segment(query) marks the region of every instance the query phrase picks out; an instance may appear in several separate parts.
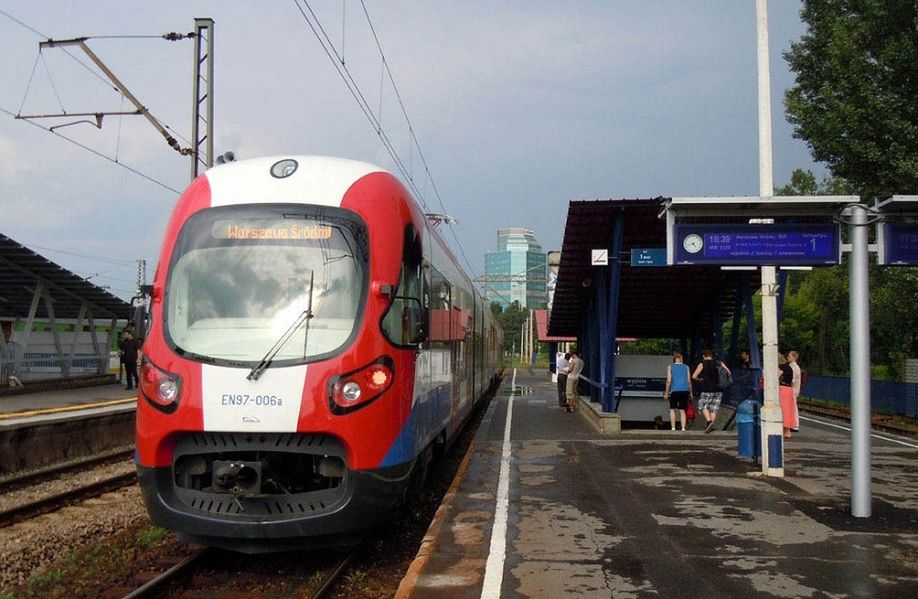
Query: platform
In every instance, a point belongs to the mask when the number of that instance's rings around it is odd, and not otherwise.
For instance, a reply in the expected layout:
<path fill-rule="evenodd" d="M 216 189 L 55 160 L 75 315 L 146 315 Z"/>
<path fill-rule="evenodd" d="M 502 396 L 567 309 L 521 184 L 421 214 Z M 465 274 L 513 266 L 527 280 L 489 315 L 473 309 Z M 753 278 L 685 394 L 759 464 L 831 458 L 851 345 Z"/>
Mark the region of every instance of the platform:
<path fill-rule="evenodd" d="M 873 517 L 864 521 L 850 516 L 850 448 L 845 431 L 818 428 L 810 422 L 786 447 L 786 478 L 761 478 L 758 466 L 737 457 L 735 432 L 626 431 L 616 436 L 600 435 L 580 413 L 569 414 L 557 407 L 554 387 L 539 374 L 532 377 L 518 374 L 517 383 L 529 388 L 527 394 L 510 397 L 508 380 L 488 409 L 469 454 L 396 596 L 405 598 L 484 597 L 918 597 L 918 470 L 914 469 L 918 443 L 873 441 Z"/>
<path fill-rule="evenodd" d="M 82 416 L 105 413 L 129 412 L 135 410 L 137 394 L 137 390 L 126 390 L 123 385 L 116 383 L 96 386 L 35 392 L 0 397 L 0 429 L 43 421 L 65 420 L 78 414 Z"/>
<path fill-rule="evenodd" d="M 0 477 L 21 471 L 41 468 L 61 461 L 80 458 L 118 447 L 130 446 L 134 442 L 136 390 L 126 390 L 123 385 L 110 384 L 98 386 L 20 394 L 0 397 Z"/>

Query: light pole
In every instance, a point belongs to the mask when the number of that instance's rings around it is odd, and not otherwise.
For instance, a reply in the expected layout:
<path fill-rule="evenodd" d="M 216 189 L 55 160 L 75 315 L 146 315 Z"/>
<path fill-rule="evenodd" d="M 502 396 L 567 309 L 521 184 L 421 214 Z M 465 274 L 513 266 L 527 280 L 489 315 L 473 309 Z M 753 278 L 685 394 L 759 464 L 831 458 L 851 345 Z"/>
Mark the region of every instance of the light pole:
<path fill-rule="evenodd" d="M 761 271 L 762 319 L 763 338 L 762 365 L 764 380 L 764 405 L 761 412 L 762 456 L 762 473 L 768 476 L 784 477 L 783 444 L 783 419 L 779 401 L 778 376 L 778 344 L 776 267 L 763 265 Z M 771 198 L 774 194 L 773 182 L 770 81 L 768 47 L 768 31 L 767 0 L 756 0 L 758 93 L 759 171 L 760 185 L 759 196 Z"/>

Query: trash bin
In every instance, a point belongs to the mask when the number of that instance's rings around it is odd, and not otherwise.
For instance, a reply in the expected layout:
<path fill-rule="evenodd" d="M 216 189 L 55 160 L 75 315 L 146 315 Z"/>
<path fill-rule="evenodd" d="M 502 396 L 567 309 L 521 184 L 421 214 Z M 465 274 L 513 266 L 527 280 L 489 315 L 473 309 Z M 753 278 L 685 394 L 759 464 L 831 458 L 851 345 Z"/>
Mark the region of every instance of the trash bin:
<path fill-rule="evenodd" d="M 743 457 L 757 459 L 761 456 L 761 439 L 759 406 L 758 402 L 751 400 L 745 400 L 738 405 L 736 411 L 736 423 L 738 434 L 738 456 Z"/>

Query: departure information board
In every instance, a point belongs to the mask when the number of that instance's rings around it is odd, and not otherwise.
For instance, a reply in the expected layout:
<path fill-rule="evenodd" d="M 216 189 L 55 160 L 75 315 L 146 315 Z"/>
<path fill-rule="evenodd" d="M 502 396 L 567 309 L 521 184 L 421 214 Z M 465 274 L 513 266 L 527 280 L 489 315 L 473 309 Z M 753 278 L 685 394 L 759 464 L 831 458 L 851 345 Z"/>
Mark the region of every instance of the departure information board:
<path fill-rule="evenodd" d="M 887 265 L 918 265 L 918 223 L 886 223 L 881 225 L 883 229 L 882 258 L 881 263 Z"/>
<path fill-rule="evenodd" d="M 824 265 L 838 264 L 840 260 L 839 243 L 839 228 L 837 224 L 676 224 L 674 232 L 674 264 L 757 266 Z"/>

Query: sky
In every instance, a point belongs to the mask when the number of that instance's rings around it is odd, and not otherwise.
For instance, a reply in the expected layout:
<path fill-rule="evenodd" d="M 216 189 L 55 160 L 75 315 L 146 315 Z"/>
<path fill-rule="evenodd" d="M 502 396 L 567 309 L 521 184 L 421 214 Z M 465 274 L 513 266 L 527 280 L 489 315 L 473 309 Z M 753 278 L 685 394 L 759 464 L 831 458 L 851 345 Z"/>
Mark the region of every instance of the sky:
<path fill-rule="evenodd" d="M 430 212 L 447 212 L 456 222 L 446 237 L 472 277 L 483 274 L 485 252 L 497 250 L 497 228 L 530 227 L 545 251 L 561 249 L 569 200 L 675 196 L 758 195 L 758 150 L 755 0 L 452 1 L 364 0 L 396 87 L 391 86 L 360 0 L 178 2 L 70 1 L 0 1 L 0 217 L 0 232 L 125 299 L 136 290 L 138 260 L 146 260 L 147 281 L 152 279 L 166 222 L 180 192 L 190 183 L 190 160 L 176 153 L 142 116 L 105 116 L 101 130 L 77 117 L 32 121 L 66 136 L 84 148 L 12 116 L 72 112 L 124 111 L 132 109 L 76 48 L 39 50 L 40 40 L 90 37 L 87 44 L 155 116 L 190 143 L 193 43 L 140 36 L 194 31 L 194 17 L 214 18 L 214 153 L 232 150 L 238 158 L 288 154 L 319 154 L 368 161 L 398 174 L 396 165 L 301 14 L 311 8 L 360 89 Z M 804 33 L 799 0 L 772 0 L 769 5 L 774 185 L 787 183 L 795 167 L 825 174 L 784 118 L 783 93 L 794 81 L 781 54 Z M 396 91 L 409 117 L 403 117 Z"/>

